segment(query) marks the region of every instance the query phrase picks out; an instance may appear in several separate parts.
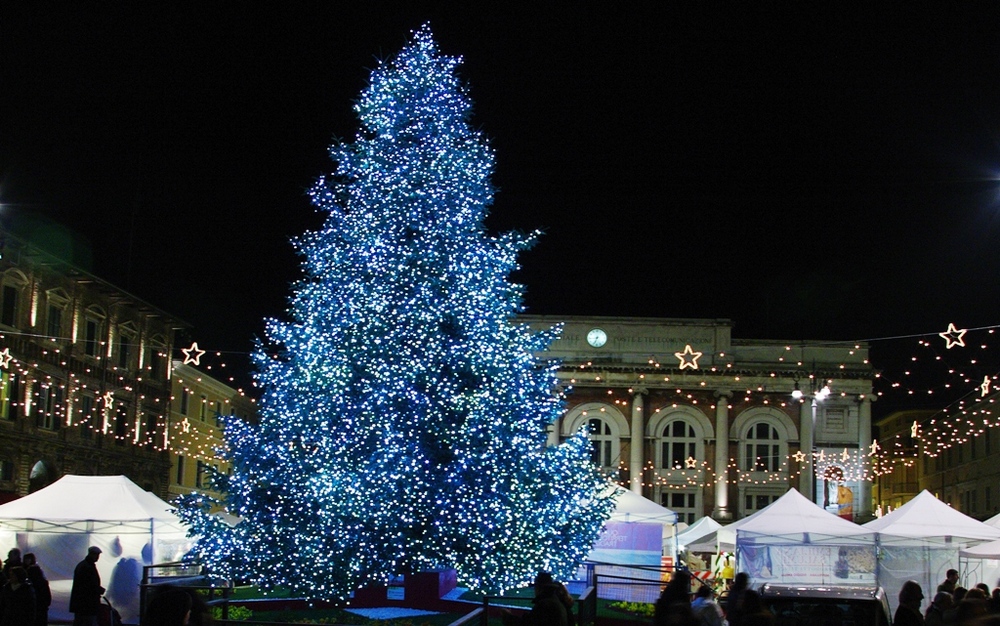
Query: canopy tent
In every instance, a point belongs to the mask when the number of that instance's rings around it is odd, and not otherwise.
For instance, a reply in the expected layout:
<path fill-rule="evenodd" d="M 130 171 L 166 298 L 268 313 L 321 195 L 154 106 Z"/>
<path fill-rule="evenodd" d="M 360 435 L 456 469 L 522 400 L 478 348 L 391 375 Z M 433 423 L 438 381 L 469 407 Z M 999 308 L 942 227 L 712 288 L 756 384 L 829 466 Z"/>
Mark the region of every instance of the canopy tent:
<path fill-rule="evenodd" d="M 963 586 L 970 586 L 979 582 L 984 582 L 992 588 L 1000 585 L 1000 539 L 959 550 L 958 570 L 967 583 Z"/>
<path fill-rule="evenodd" d="M 983 521 L 983 523 L 996 528 L 1000 528 L 1000 514 L 996 515 Z"/>
<path fill-rule="evenodd" d="M 985 542 L 1000 539 L 1000 529 L 971 518 L 941 501 L 925 489 L 907 503 L 879 519 L 863 524 L 866 529 L 877 531 L 880 550 L 879 580 L 889 596 L 891 604 L 895 604 L 898 591 L 906 580 L 917 580 L 929 597 L 946 575 L 947 568 L 958 568 L 959 552 Z"/>
<path fill-rule="evenodd" d="M 678 533 L 677 538 L 678 549 L 691 549 L 690 545 L 698 545 L 718 531 L 718 530 L 724 526 L 710 517 L 705 516 L 695 522 L 683 531 Z"/>
<path fill-rule="evenodd" d="M 668 554 L 671 559 L 676 559 L 676 547 L 674 539 L 677 533 L 677 514 L 638 494 L 611 484 L 608 489 L 616 490 L 616 506 L 586 560 L 595 564 L 595 573 L 602 576 L 640 578 L 659 581 L 663 556 Z M 601 585 L 600 597 L 607 599 L 652 602 L 656 600 L 659 590 L 658 585 L 623 585 L 610 583 Z"/>
<path fill-rule="evenodd" d="M 877 558 L 874 533 L 854 523 L 828 512 L 800 494 L 797 490 L 791 489 L 767 507 L 720 530 L 720 535 L 731 533 L 735 536 L 737 570 L 747 572 L 755 583 L 772 582 L 787 584 L 850 584 L 871 586 L 875 584 Z"/>
<path fill-rule="evenodd" d="M 53 595 L 49 616 L 51 620 L 73 620 L 68 610 L 68 599 L 75 565 L 86 555 L 88 546 L 95 545 L 103 550 L 98 567 L 107 596 L 126 622 L 137 623 L 139 610 L 139 586 L 143 565 L 178 560 L 190 547 L 186 527 L 172 511 L 172 505 L 139 487 L 124 476 L 84 476 L 66 475 L 43 489 L 0 506 L 0 546 L 18 547 L 23 552 L 33 552 L 49 580 Z"/>

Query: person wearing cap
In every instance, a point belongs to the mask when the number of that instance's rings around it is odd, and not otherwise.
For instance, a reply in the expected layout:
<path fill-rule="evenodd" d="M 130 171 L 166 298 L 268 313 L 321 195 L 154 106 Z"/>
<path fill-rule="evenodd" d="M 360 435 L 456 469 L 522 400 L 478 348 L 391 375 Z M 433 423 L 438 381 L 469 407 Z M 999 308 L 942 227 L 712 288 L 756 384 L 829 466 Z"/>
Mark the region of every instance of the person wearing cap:
<path fill-rule="evenodd" d="M 561 585 L 555 581 L 549 572 L 539 572 L 533 583 L 535 597 L 532 601 L 532 609 L 520 617 L 516 616 L 507 609 L 502 609 L 501 616 L 504 626 L 568 626 L 567 609 L 557 594 L 557 587 Z"/>
<path fill-rule="evenodd" d="M 74 626 L 98 626 L 97 617 L 101 603 L 100 600 L 106 589 L 101 585 L 100 575 L 95 565 L 103 551 L 98 546 L 91 546 L 85 558 L 75 567 L 69 605 L 69 611 L 74 613 Z"/>

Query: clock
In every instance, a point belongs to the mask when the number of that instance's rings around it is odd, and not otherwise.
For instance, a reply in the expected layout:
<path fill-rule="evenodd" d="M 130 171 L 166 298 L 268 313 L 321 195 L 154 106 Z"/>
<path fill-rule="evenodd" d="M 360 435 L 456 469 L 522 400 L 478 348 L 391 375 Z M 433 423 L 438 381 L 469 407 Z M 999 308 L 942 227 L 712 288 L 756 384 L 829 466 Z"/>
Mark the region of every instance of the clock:
<path fill-rule="evenodd" d="M 607 342 L 607 335 L 603 329 L 595 328 L 588 332 L 586 338 L 589 345 L 596 348 L 602 347 Z"/>

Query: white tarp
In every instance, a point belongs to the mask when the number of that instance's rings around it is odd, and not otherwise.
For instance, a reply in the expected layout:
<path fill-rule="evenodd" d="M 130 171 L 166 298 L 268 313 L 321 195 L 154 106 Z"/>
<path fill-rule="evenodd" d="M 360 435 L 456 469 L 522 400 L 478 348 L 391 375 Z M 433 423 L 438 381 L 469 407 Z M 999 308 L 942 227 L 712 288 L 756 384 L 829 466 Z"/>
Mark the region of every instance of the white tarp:
<path fill-rule="evenodd" d="M 1000 539 L 1000 530 L 961 513 L 924 490 L 904 505 L 880 518 L 864 524 L 865 528 L 877 531 L 880 549 L 879 582 L 888 594 L 891 605 L 895 606 L 899 589 L 906 580 L 916 580 L 921 586 L 929 598 L 940 582 L 944 580 L 947 569 L 959 569 L 959 551 L 988 541 Z M 967 580 L 963 583 L 987 582 L 992 585 L 993 581 Z"/>
<path fill-rule="evenodd" d="M 53 598 L 48 617 L 51 621 L 73 620 L 67 606 L 74 568 L 85 556 L 89 545 L 99 546 L 103 551 L 97 565 L 109 600 L 121 614 L 125 623 L 138 623 L 141 566 L 178 560 L 190 547 L 186 527 L 172 511 L 172 505 L 139 487 L 124 476 L 85 476 L 67 475 L 41 490 L 0 506 L 0 553 L 16 546 L 24 553 L 33 551 L 50 582 Z"/>
<path fill-rule="evenodd" d="M 748 517 L 727 526 L 723 531 L 735 534 L 737 570 L 747 572 L 754 584 L 769 582 L 806 585 L 843 584 L 874 586 L 876 579 L 876 549 L 874 533 L 854 523 L 828 512 L 803 496 L 792 488 L 769 506 Z"/>
<path fill-rule="evenodd" d="M 689 545 L 695 545 L 699 544 L 724 526 L 710 517 L 705 516 L 695 522 L 682 532 L 678 533 L 677 538 L 678 549 L 691 549 Z"/>

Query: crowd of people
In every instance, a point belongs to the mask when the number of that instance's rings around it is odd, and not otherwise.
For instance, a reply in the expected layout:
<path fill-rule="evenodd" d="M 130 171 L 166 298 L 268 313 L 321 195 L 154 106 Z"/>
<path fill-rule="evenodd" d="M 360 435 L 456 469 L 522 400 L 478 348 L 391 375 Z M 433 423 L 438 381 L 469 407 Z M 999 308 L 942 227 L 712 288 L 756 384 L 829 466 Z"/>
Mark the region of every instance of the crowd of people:
<path fill-rule="evenodd" d="M 988 585 L 981 583 L 967 589 L 958 584 L 959 572 L 954 569 L 949 569 L 943 582 L 938 586 L 935 594 L 925 610 L 922 605 L 925 598 L 922 587 L 915 581 L 907 581 L 900 590 L 898 599 L 899 603 L 893 622 L 894 626 L 940 626 L 944 625 L 965 626 L 1000 626 L 1000 586 L 991 591 Z"/>
<path fill-rule="evenodd" d="M 48 621 L 48 610 L 51 603 L 51 594 L 49 584 L 33 553 L 22 554 L 18 548 L 9 550 L 6 561 L 2 562 L 3 585 L 0 589 L 0 626 L 45 626 Z"/>
<path fill-rule="evenodd" d="M 678 570 L 673 575 L 656 602 L 654 612 L 654 626 L 733 626 L 769 626 L 774 624 L 774 615 L 763 605 L 760 594 L 749 587 L 749 577 L 744 571 L 736 575 L 724 601 L 717 601 L 715 591 L 708 584 L 700 584 L 691 598 L 692 577 L 687 571 Z"/>

